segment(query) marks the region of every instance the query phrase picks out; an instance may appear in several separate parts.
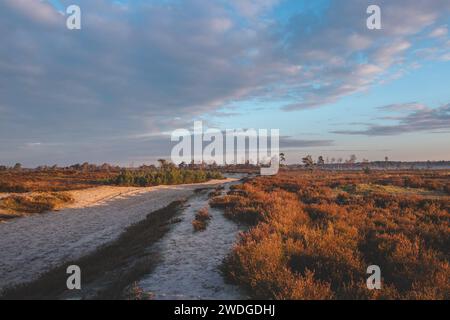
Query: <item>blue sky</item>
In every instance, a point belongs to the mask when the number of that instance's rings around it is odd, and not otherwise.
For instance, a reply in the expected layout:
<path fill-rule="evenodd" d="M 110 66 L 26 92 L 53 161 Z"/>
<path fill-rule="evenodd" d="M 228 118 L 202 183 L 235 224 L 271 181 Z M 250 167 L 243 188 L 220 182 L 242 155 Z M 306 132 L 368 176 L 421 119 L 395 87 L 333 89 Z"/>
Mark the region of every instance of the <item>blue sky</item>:
<path fill-rule="evenodd" d="M 359 159 L 382 160 L 386 156 L 394 160 L 450 160 L 450 36 L 450 2 L 445 0 L 415 1 L 399 0 L 395 1 L 269 0 L 151 0 L 128 1 L 88 0 L 5 0 L 0 3 L 0 31 L 3 43 L 0 53 L 0 162 L 11 165 L 18 161 L 28 166 L 57 163 L 68 164 L 83 161 L 127 164 L 149 162 L 169 154 L 171 144 L 166 133 L 178 128 L 190 128 L 195 120 L 203 120 L 212 128 L 278 128 L 283 136 L 281 143 L 289 162 L 297 162 L 306 154 L 344 159 L 355 153 Z M 65 28 L 65 8 L 72 3 L 80 5 L 82 12 L 82 30 L 70 31 Z M 382 11 L 382 30 L 368 30 L 366 9 L 369 4 L 378 4 Z"/>

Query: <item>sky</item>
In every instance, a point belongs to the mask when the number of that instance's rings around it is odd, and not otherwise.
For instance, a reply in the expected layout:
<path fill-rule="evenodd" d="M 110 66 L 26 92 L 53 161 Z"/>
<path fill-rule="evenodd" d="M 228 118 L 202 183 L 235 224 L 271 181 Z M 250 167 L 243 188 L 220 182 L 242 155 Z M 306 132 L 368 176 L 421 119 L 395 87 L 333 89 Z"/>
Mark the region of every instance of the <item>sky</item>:
<path fill-rule="evenodd" d="M 360 159 L 412 161 L 419 160 L 450 160 L 450 1 L 446 0 L 194 0 L 50 0 L 0 0 L 0 164 L 13 165 L 17 162 L 29 167 L 41 165 L 66 165 L 82 162 L 140 165 L 170 155 L 170 133 L 177 128 L 191 129 L 195 121 L 203 121 L 206 127 L 224 129 L 248 128 L 280 130 L 282 150 L 291 164 L 308 155 L 347 159 L 353 153 Z M 81 8 L 81 30 L 67 30 L 65 8 L 74 3 Z M 373 4 L 381 8 L 382 30 L 369 30 L 366 25 L 368 6 Z"/>

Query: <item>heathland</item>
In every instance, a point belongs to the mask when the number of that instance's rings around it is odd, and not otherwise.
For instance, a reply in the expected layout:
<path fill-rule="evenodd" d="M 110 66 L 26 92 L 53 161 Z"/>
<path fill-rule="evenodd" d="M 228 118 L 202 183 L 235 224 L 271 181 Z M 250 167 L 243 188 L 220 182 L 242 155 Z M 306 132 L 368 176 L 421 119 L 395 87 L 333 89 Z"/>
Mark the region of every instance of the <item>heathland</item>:
<path fill-rule="evenodd" d="M 245 229 L 222 264 L 223 275 L 231 282 L 241 287 L 251 298 L 262 299 L 450 299 L 449 261 L 450 235 L 450 172 L 446 170 L 390 170 L 386 169 L 330 170 L 314 166 L 309 169 L 284 167 L 277 176 L 248 177 L 242 184 L 234 185 L 227 194 L 217 191 L 211 192 L 210 206 L 223 209 L 223 215 L 240 224 Z M 116 238 L 128 227 L 150 216 L 150 212 L 160 209 L 174 201 L 192 195 L 198 183 L 216 187 L 226 181 L 218 171 L 199 168 L 177 168 L 165 162 L 159 168 L 143 167 L 135 169 L 81 167 L 28 170 L 18 168 L 0 171 L 0 211 L 5 219 L 41 212 L 61 210 L 58 214 L 36 215 L 23 219 L 16 219 L 0 225 L 0 238 L 5 244 L 0 259 L 9 263 L 2 272 L 4 285 L 30 281 L 51 266 L 58 266 L 65 258 L 77 259 Z M 213 220 L 204 204 L 189 222 L 189 229 L 199 237 Z M 377 265 L 381 268 L 382 290 L 367 290 L 367 267 Z M 18 256 L 17 249 L 24 243 L 28 244 Z M 239 168 L 253 173 L 256 168 Z"/>
<path fill-rule="evenodd" d="M 203 183 L 215 179 L 223 179 L 222 174 L 214 170 L 178 168 L 162 160 L 161 166 L 157 168 L 153 166 L 146 166 L 134 169 L 128 169 L 106 166 L 98 167 L 93 165 L 77 166 L 66 168 L 51 168 L 25 169 L 19 168 L 0 170 L 0 221 L 36 213 L 40 213 L 57 210 L 70 206 L 75 202 L 74 191 L 103 186 L 138 187 L 152 187 L 162 185 L 174 185 L 198 183 Z"/>
<path fill-rule="evenodd" d="M 211 199 L 211 206 L 224 208 L 226 217 L 249 225 L 248 231 L 244 232 L 223 265 L 223 272 L 229 280 L 245 288 L 253 298 L 268 299 L 450 299 L 449 258 L 450 238 L 450 173 L 446 171 L 418 171 L 334 172 L 314 170 L 304 171 L 285 171 L 274 177 L 258 177 L 234 188 L 228 195 Z M 368 290 L 366 286 L 367 268 L 370 264 L 380 266 L 382 279 L 382 290 Z"/>

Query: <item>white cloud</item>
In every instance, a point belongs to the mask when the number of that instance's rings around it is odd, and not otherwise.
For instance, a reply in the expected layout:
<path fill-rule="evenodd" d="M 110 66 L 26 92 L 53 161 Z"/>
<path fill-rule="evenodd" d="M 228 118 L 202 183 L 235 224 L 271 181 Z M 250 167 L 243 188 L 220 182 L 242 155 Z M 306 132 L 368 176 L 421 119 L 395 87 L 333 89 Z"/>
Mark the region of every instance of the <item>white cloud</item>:
<path fill-rule="evenodd" d="M 37 0 L 5 0 L 6 5 L 10 7 L 20 14 L 21 14 L 37 22 L 46 24 L 50 24 L 54 25 L 62 21 L 63 21 L 62 17 L 51 5 L 46 2 L 41 1 Z"/>
<path fill-rule="evenodd" d="M 446 37 L 448 34 L 448 27 L 446 26 L 441 26 L 432 30 L 432 32 L 430 32 L 429 36 L 433 38 L 437 38 Z"/>
<path fill-rule="evenodd" d="M 250 18 L 254 18 L 269 10 L 281 1 L 279 0 L 231 0 L 231 2 L 236 8 L 241 15 Z"/>
<path fill-rule="evenodd" d="M 124 7 L 107 0 L 79 0 L 83 13 L 83 31 L 74 33 L 67 32 L 63 17 L 48 5 L 41 1 L 5 0 L 0 3 L 0 32 L 2 39 L 0 50 L 0 96 L 3 107 L 0 129 L 0 137 L 15 137 L 8 139 L 21 146 L 30 141 L 50 141 L 49 137 L 58 136 L 58 141 L 78 142 L 93 146 L 98 139 L 110 139 L 159 133 L 191 123 L 193 118 L 217 112 L 219 108 L 248 99 L 293 101 L 285 109 L 292 110 L 318 107 L 335 102 L 348 95 L 368 89 L 397 62 L 402 62 L 413 48 L 416 35 L 422 31 L 438 28 L 448 16 L 450 2 L 438 0 L 424 1 L 411 6 L 408 0 L 380 1 L 383 12 L 383 30 L 375 32 L 368 31 L 365 25 L 367 2 L 358 0 L 334 1 L 324 14 L 323 21 L 316 21 L 305 13 L 294 16 L 286 26 L 266 17 L 277 4 L 277 0 L 235 0 L 231 3 L 239 12 L 230 12 L 230 6 L 220 1 L 186 0 L 167 5 L 136 1 Z M 11 145 L 0 144 L 0 153 L 9 152 Z"/>
<path fill-rule="evenodd" d="M 420 132 L 426 131 L 435 133 L 450 128 L 450 103 L 437 108 L 433 108 L 416 103 L 408 103 L 401 105 L 401 104 L 385 106 L 378 109 L 390 112 L 402 112 L 402 115 L 393 117 L 391 116 L 381 118 L 384 119 L 394 120 L 398 122 L 393 125 L 369 124 L 365 129 L 359 130 L 339 130 L 331 132 L 336 134 L 355 135 L 378 136 L 390 136 L 399 135 L 407 133 Z M 405 114 L 404 112 L 409 112 Z"/>

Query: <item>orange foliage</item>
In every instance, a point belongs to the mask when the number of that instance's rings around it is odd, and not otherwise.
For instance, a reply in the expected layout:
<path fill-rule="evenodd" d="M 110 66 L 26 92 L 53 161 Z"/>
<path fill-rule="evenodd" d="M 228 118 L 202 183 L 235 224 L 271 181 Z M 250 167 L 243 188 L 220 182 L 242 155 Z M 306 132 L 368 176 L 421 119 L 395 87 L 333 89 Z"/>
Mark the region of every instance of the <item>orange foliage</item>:
<path fill-rule="evenodd" d="M 382 172 L 369 175 L 361 173 L 318 173 L 299 172 L 283 172 L 275 177 L 259 177 L 235 188 L 227 196 L 211 199 L 211 205 L 225 208 L 225 215 L 248 224 L 252 227 L 244 233 L 223 265 L 224 272 L 231 280 L 247 288 L 255 298 L 284 299 L 450 299 L 449 261 L 450 231 L 449 197 L 442 193 L 442 186 L 448 185 L 449 176 L 445 173 L 429 173 L 403 172 L 386 174 Z M 369 291 L 366 286 L 366 267 L 373 264 L 381 266 L 383 290 Z M 395 193 L 386 188 L 384 193 L 377 185 L 396 188 Z M 424 194 L 422 188 L 437 192 Z M 365 186 L 364 192 L 360 191 L 360 184 Z M 373 192 L 365 190 L 375 185 Z M 415 192 L 412 186 L 420 189 Z"/>

